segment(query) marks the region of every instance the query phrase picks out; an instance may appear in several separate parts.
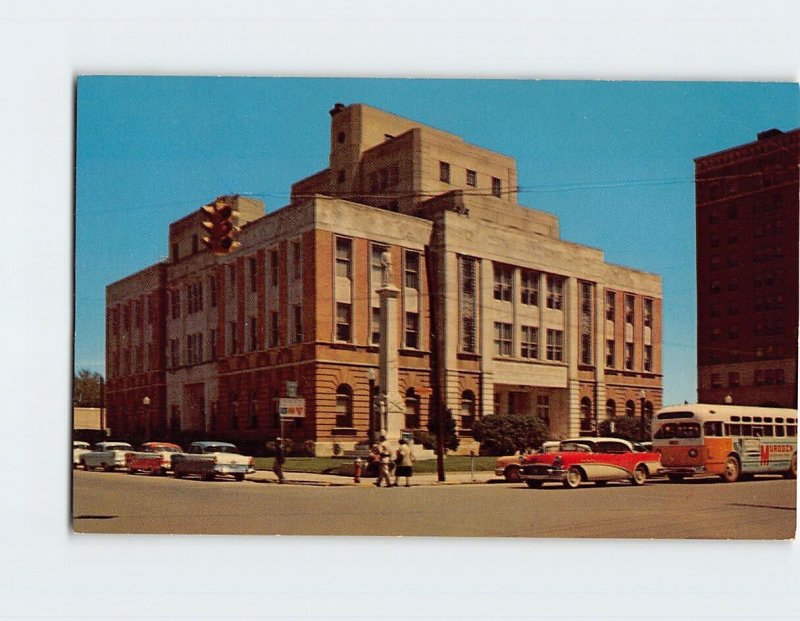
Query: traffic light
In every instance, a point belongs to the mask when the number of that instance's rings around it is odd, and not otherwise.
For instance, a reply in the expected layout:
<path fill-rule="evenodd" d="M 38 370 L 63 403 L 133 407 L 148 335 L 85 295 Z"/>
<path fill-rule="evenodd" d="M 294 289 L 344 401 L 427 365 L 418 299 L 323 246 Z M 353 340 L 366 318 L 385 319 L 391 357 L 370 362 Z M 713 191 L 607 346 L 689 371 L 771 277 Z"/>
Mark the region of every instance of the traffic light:
<path fill-rule="evenodd" d="M 241 245 L 234 237 L 240 230 L 238 226 L 238 213 L 234 208 L 237 195 L 232 196 L 220 196 L 211 203 L 200 208 L 204 218 L 201 224 L 208 234 L 201 239 L 208 249 L 216 255 L 223 255 L 235 250 Z"/>

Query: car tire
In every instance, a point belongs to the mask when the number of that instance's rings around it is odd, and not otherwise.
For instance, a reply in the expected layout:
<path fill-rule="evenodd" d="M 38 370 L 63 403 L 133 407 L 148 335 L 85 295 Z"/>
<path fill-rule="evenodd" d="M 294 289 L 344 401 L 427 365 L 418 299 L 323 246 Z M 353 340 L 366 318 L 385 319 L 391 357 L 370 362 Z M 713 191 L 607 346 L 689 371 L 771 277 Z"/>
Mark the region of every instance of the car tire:
<path fill-rule="evenodd" d="M 504 472 L 504 477 L 507 482 L 517 483 L 521 481 L 521 470 L 519 466 L 512 465 L 507 467 Z"/>
<path fill-rule="evenodd" d="M 647 479 L 647 471 L 646 467 L 642 465 L 638 465 L 635 469 L 633 473 L 632 482 L 635 486 L 639 486 L 644 485 Z"/>
<path fill-rule="evenodd" d="M 156 473 L 160 476 L 166 476 L 167 472 L 167 468 L 163 467 L 162 467 L 155 471 L 153 472 Z"/>
<path fill-rule="evenodd" d="M 783 474 L 784 477 L 790 479 L 797 479 L 797 454 L 795 453 L 792 457 L 790 462 L 790 466 L 788 470 Z"/>
<path fill-rule="evenodd" d="M 729 455 L 725 463 L 725 468 L 723 472 L 720 476 L 722 480 L 728 483 L 732 483 L 737 481 L 740 479 L 741 471 L 741 466 L 738 458 L 734 455 Z"/>
<path fill-rule="evenodd" d="M 540 489 L 543 485 L 543 481 L 527 480 L 525 481 L 528 487 L 532 489 Z"/>
<path fill-rule="evenodd" d="M 582 473 L 580 469 L 574 466 L 567 471 L 564 479 L 563 484 L 566 488 L 574 489 L 578 488 L 583 479 Z"/>
<path fill-rule="evenodd" d="M 128 473 L 132 475 L 135 474 L 136 474 L 137 470 L 135 468 L 131 467 L 128 468 Z"/>
<path fill-rule="evenodd" d="M 667 474 L 669 482 L 678 483 L 683 481 L 685 477 L 685 475 L 681 474 L 669 474 L 668 476 Z"/>
<path fill-rule="evenodd" d="M 182 478 L 183 474 L 178 468 L 174 468 L 173 471 L 173 477 L 177 479 L 178 479 Z"/>
<path fill-rule="evenodd" d="M 102 466 L 103 471 L 106 472 L 110 472 L 113 468 L 107 464 L 103 463 Z"/>
<path fill-rule="evenodd" d="M 245 474 L 241 473 L 238 473 L 234 474 L 234 479 L 237 481 L 244 481 L 245 477 Z"/>

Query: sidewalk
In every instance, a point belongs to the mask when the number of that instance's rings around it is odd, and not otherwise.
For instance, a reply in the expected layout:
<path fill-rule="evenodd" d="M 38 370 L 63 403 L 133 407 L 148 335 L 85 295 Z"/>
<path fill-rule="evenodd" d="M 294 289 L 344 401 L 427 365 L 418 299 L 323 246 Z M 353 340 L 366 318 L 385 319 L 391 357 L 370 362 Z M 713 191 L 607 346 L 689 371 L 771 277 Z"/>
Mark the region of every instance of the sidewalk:
<path fill-rule="evenodd" d="M 361 478 L 360 483 L 356 483 L 352 477 L 330 474 L 322 474 L 284 471 L 285 484 L 319 486 L 357 486 L 374 487 L 375 477 Z M 411 486 L 428 486 L 485 484 L 493 480 L 500 481 L 493 472 L 487 471 L 475 472 L 473 481 L 472 473 L 468 472 L 445 472 L 445 482 L 439 482 L 436 473 L 425 473 L 415 474 L 411 478 Z M 246 480 L 260 483 L 277 484 L 277 478 L 271 470 L 257 470 L 256 472 L 247 476 Z M 405 479 L 401 477 L 400 486 L 404 485 Z"/>

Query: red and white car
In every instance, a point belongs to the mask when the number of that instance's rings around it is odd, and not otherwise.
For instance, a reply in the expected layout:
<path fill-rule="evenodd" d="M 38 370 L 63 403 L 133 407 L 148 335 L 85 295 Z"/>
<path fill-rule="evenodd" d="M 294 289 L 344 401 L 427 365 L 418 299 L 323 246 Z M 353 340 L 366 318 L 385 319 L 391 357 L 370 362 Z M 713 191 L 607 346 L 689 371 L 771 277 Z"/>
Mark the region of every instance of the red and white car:
<path fill-rule="evenodd" d="M 564 440 L 560 442 L 558 450 L 554 452 L 530 455 L 522 461 L 521 477 L 530 488 L 538 488 L 548 482 L 559 482 L 569 488 L 576 488 L 584 482 L 591 481 L 601 486 L 610 481 L 629 481 L 636 485 L 644 484 L 648 476 L 655 476 L 661 468 L 660 455 L 654 452 L 638 450 L 630 441 L 616 438 L 589 437 Z"/>
<path fill-rule="evenodd" d="M 134 474 L 139 471 L 146 471 L 152 474 L 159 474 L 164 475 L 167 471 L 172 469 L 172 456 L 183 452 L 181 447 L 175 444 L 163 442 L 149 442 L 142 445 L 138 451 L 125 454 L 126 467 L 129 473 Z"/>
<path fill-rule="evenodd" d="M 522 453 L 518 452 L 513 455 L 506 455 L 497 458 L 495 466 L 495 476 L 502 477 L 508 482 L 518 483 L 522 480 L 520 476 L 522 460 L 530 453 Z M 559 441 L 545 441 L 540 448 L 538 452 L 550 452 L 558 449 Z"/>

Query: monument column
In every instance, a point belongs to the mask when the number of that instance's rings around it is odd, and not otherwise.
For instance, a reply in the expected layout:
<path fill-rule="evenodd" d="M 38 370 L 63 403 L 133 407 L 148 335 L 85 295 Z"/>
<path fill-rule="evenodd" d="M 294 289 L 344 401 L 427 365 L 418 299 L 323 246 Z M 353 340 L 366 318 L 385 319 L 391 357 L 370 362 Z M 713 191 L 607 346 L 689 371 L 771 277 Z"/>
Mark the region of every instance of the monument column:
<path fill-rule="evenodd" d="M 398 442 L 403 424 L 404 408 L 404 399 L 400 396 L 398 388 L 398 305 L 400 291 L 392 282 L 392 264 L 389 252 L 385 251 L 380 259 L 383 267 L 382 278 L 382 286 L 377 292 L 380 298 L 380 310 L 381 314 L 379 355 L 380 393 L 384 405 L 381 423 L 381 433 L 391 442 Z"/>

